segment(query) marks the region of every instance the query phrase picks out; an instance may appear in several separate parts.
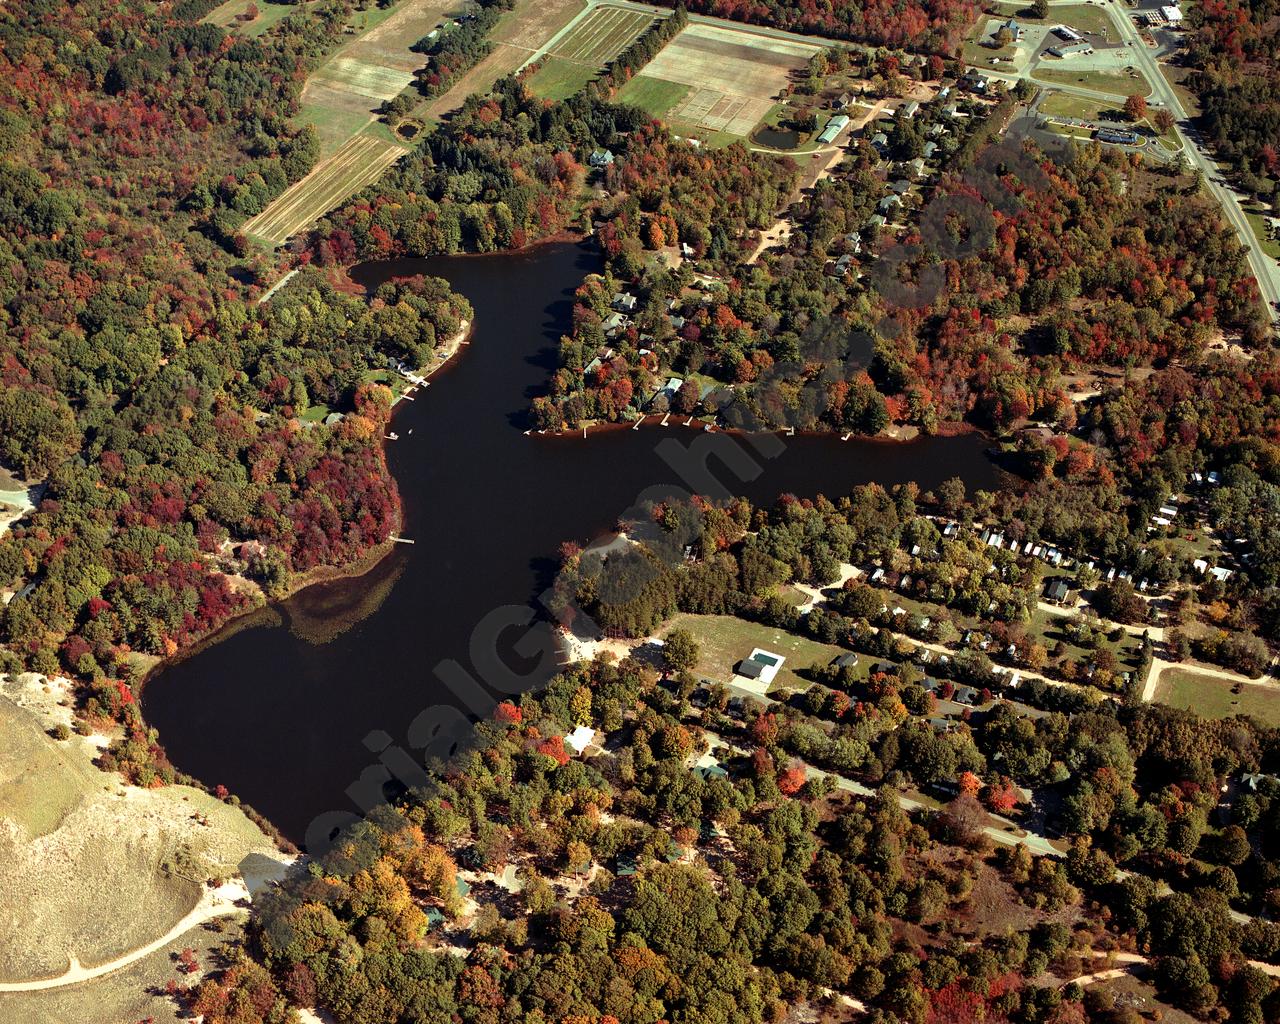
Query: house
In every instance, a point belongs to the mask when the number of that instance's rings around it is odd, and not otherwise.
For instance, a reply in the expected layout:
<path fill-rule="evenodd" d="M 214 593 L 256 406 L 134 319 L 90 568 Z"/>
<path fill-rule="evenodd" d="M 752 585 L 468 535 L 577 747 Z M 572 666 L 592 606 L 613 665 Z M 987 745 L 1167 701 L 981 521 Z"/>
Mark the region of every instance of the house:
<path fill-rule="evenodd" d="M 1139 138 L 1136 132 L 1130 130 L 1102 127 L 1095 132 L 1095 137 L 1098 141 L 1112 144 L 1125 145 L 1136 145 Z"/>
<path fill-rule="evenodd" d="M 739 663 L 738 674 L 748 678 L 758 680 L 766 685 L 770 684 L 785 661 L 784 657 L 755 647 L 746 659 Z"/>
<path fill-rule="evenodd" d="M 611 308 L 618 311 L 629 313 L 635 310 L 638 301 L 635 295 L 624 292 L 620 292 L 613 295 L 611 301 Z"/>
<path fill-rule="evenodd" d="M 957 703 L 973 706 L 977 704 L 979 699 L 979 692 L 971 686 L 960 686 L 955 689 L 952 699 Z"/>
<path fill-rule="evenodd" d="M 989 79 L 984 75 L 971 68 L 961 80 L 961 84 L 970 91 L 985 94 L 989 87 Z"/>
<path fill-rule="evenodd" d="M 933 158 L 938 148 L 937 142 L 929 141 L 924 144 L 922 151 L 923 158 L 922 163 Z M 941 127 L 939 124 L 934 127 Z"/>
<path fill-rule="evenodd" d="M 821 144 L 828 144 L 834 141 L 839 134 L 850 122 L 849 116 L 840 114 L 831 118 L 817 138 L 817 142 Z"/>
<path fill-rule="evenodd" d="M 1021 41 L 1024 35 L 1024 31 L 1014 17 L 1010 17 L 1007 21 L 1000 26 L 1000 28 L 1007 29 L 1015 42 Z"/>
<path fill-rule="evenodd" d="M 942 114 L 949 118 L 956 118 L 960 116 L 959 107 L 955 104 L 950 104 L 943 108 Z"/>
<path fill-rule="evenodd" d="M 564 745 L 574 750 L 576 754 L 581 754 L 594 741 L 595 730 L 587 726 L 580 726 L 564 736 Z"/>
<path fill-rule="evenodd" d="M 922 157 L 917 157 L 907 163 L 906 167 L 913 178 L 919 178 L 923 176 L 925 171 L 925 159 Z M 925 151 L 930 152 L 927 147 L 935 145 L 930 143 L 925 146 Z"/>
<path fill-rule="evenodd" d="M 850 652 L 841 655 L 835 658 L 831 664 L 840 668 L 851 668 L 858 665 L 859 659 L 857 654 Z"/>
<path fill-rule="evenodd" d="M 886 134 L 882 132 L 877 132 L 870 139 L 871 144 L 881 155 L 888 145 L 888 139 Z"/>
<path fill-rule="evenodd" d="M 920 104 L 916 101 L 912 100 L 904 104 L 898 108 L 898 114 L 905 119 L 912 119 L 919 110 Z"/>
<path fill-rule="evenodd" d="M 888 185 L 889 190 L 893 193 L 899 196 L 905 195 L 910 190 L 910 183 L 906 178 L 896 180 Z"/>
<path fill-rule="evenodd" d="M 855 102 L 853 95 L 848 92 L 844 92 L 837 97 L 833 102 L 833 107 L 838 110 L 844 110 Z"/>
<path fill-rule="evenodd" d="M 614 154 L 608 149 L 594 150 L 589 157 L 589 165 L 593 168 L 604 168 L 612 165 L 615 159 Z"/>
<path fill-rule="evenodd" d="M 939 137 L 947 133 L 947 128 L 939 122 L 932 124 L 929 130 L 929 135 L 935 138 Z"/>
<path fill-rule="evenodd" d="M 835 261 L 827 264 L 826 271 L 829 276 L 838 277 L 843 277 L 849 270 L 854 257 L 849 254 L 845 254 Z"/>
<path fill-rule="evenodd" d="M 1094 50 L 1090 43 L 1082 42 L 1067 44 L 1056 44 L 1046 49 L 1049 54 L 1060 59 L 1068 59 L 1076 56 L 1093 54 Z"/>
<path fill-rule="evenodd" d="M 935 717 L 927 718 L 927 722 L 937 733 L 950 733 L 955 731 L 957 725 L 953 720 L 943 717 Z"/>
<path fill-rule="evenodd" d="M 891 215 L 895 207 L 902 207 L 902 202 L 900 196 L 896 195 L 890 195 L 881 199 L 878 204 L 878 209 L 881 214 L 887 215 Z"/>
<path fill-rule="evenodd" d="M 878 229 L 887 223 L 886 218 L 880 214 L 876 214 L 869 218 L 867 225 L 869 228 Z"/>
<path fill-rule="evenodd" d="M 1049 581 L 1045 588 L 1045 596 L 1047 600 L 1060 604 L 1064 604 L 1067 600 L 1071 591 L 1070 584 L 1063 578 L 1059 577 Z"/>
<path fill-rule="evenodd" d="M 336 426 L 338 424 L 344 419 L 344 414 L 337 412 L 332 412 L 325 417 L 323 421 L 324 425 L 330 427 Z"/>
<path fill-rule="evenodd" d="M 951 92 L 951 86 L 948 85 L 941 87 L 936 95 L 936 99 L 940 101 L 947 98 Z"/>
<path fill-rule="evenodd" d="M 628 322 L 628 318 L 622 312 L 613 312 L 602 322 L 602 326 L 607 335 L 613 333 L 625 327 Z"/>

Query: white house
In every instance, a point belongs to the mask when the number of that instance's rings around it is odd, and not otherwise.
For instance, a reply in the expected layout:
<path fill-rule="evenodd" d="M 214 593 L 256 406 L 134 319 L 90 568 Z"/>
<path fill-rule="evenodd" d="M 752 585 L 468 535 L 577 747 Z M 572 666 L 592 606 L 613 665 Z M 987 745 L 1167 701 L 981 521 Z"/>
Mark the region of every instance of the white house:
<path fill-rule="evenodd" d="M 565 736 L 564 741 L 565 746 L 570 748 L 580 755 L 594 741 L 595 730 L 587 726 L 579 726 Z"/>

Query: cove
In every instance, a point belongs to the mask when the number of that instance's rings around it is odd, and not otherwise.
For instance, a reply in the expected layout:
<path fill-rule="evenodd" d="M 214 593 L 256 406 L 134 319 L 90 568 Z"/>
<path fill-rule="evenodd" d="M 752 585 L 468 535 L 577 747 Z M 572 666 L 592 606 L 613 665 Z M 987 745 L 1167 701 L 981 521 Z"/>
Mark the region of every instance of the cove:
<path fill-rule="evenodd" d="M 658 486 L 695 489 L 659 450 L 664 441 L 688 447 L 705 436 L 695 429 L 649 426 L 555 437 L 524 434 L 526 410 L 555 369 L 557 340 L 569 327 L 573 291 L 600 261 L 586 244 L 557 243 L 511 254 L 398 260 L 355 268 L 352 277 L 366 288 L 396 276 L 426 273 L 445 278 L 474 304 L 476 315 L 471 344 L 395 415 L 400 441 L 388 443 L 388 459 L 404 504 L 404 536 L 412 538 L 362 577 L 319 584 L 230 627 L 189 657 L 164 667 L 146 682 L 143 709 L 176 767 L 212 786 L 224 784 L 300 845 L 311 821 L 323 811 L 357 809 L 345 792 L 377 758 L 364 741 L 373 733 L 407 750 L 407 727 L 426 707 L 448 703 L 464 706 L 434 671 L 446 658 L 475 673 L 472 640 L 478 623 L 500 606 L 530 606 L 551 581 L 562 540 L 587 541 L 610 530 L 646 489 Z M 758 467 L 758 476 L 740 481 L 730 469 L 713 467 L 729 491 L 766 504 L 784 493 L 838 497 L 858 483 L 917 481 L 925 490 L 957 475 L 971 488 L 998 486 L 999 476 L 980 435 L 887 442 L 818 435 L 780 438 L 780 453 L 765 457 L 747 438 L 732 440 Z"/>

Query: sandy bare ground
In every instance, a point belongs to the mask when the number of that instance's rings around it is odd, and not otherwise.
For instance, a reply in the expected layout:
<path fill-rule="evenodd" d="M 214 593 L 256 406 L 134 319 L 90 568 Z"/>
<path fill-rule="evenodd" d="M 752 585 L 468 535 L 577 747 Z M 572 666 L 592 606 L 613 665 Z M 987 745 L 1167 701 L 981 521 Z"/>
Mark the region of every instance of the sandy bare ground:
<path fill-rule="evenodd" d="M 206 890 L 209 879 L 232 880 L 242 869 L 252 876 L 270 875 L 284 858 L 239 808 L 185 785 L 140 790 L 92 765 L 107 737 L 51 738 L 48 730 L 70 721 L 65 680 L 46 684 L 40 676 L 26 675 L 0 684 L 0 729 L 6 740 L 0 751 L 0 983 L 0 991 L 19 991 L 13 987 L 55 979 L 69 968 L 113 972 L 134 963 L 201 921 L 216 907 Z"/>
<path fill-rule="evenodd" d="M 215 888 L 207 888 L 194 907 L 167 932 L 150 942 L 108 962 L 87 968 L 81 964 L 75 954 L 71 954 L 67 971 L 55 977 L 21 982 L 0 982 L 0 992 L 28 992 L 59 988 L 96 979 L 123 969 L 162 949 L 179 938 L 188 931 L 214 918 L 239 912 L 238 902 L 247 901 L 250 895 L 248 888 L 243 881 L 237 879 Z"/>

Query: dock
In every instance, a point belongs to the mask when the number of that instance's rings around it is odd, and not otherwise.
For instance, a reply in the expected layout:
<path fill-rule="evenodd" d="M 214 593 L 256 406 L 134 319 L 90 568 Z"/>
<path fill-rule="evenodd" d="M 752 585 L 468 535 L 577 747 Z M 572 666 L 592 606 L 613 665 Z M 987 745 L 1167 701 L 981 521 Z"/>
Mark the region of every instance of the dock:
<path fill-rule="evenodd" d="M 642 415 L 635 423 L 631 429 L 638 430 L 640 426 L 644 421 L 646 417 Z"/>
<path fill-rule="evenodd" d="M 667 412 L 663 417 L 660 423 L 660 425 L 664 427 L 668 425 L 668 421 L 671 413 Z"/>
<path fill-rule="evenodd" d="M 415 540 L 401 537 L 394 536 L 390 537 L 393 542 L 401 544 L 414 544 Z"/>

